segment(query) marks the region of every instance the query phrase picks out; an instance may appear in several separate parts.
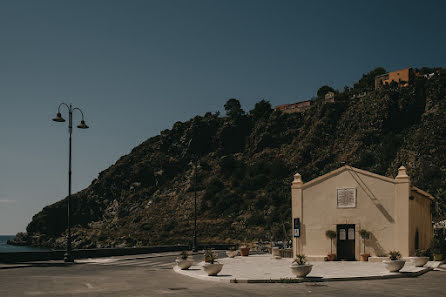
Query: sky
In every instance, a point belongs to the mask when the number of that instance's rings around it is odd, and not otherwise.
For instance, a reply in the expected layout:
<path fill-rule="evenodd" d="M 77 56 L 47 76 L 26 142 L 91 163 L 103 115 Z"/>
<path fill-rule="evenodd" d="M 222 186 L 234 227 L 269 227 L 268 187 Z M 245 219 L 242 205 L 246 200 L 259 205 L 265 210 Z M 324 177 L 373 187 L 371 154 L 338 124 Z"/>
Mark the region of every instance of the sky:
<path fill-rule="evenodd" d="M 230 98 L 238 98 L 247 112 L 261 99 L 269 100 L 273 106 L 305 100 L 314 96 L 321 85 L 328 85 L 341 90 L 359 80 L 363 74 L 379 66 L 391 71 L 409 67 L 435 66 L 446 67 L 445 1 L 360 1 L 162 0 L 105 0 L 61 0 L 47 1 L 0 0 L 0 234 L 14 234 L 25 230 L 33 215 L 44 207 L 64 198 L 68 190 L 68 140 L 67 123 L 51 122 L 61 101 L 82 109 L 90 129 L 73 131 L 73 193 L 86 188 L 98 175 L 137 145 L 176 123 L 207 112 L 224 111 L 223 105 Z M 76 112 L 73 119 L 76 126 L 82 117 Z M 67 117 L 67 110 L 62 108 L 62 116 Z"/>

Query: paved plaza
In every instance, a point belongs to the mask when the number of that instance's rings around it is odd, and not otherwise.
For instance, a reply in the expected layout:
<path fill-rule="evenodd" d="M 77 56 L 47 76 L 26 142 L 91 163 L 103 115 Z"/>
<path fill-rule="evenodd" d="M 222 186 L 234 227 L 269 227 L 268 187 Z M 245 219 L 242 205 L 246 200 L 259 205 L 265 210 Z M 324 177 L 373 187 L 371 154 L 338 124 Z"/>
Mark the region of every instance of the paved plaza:
<path fill-rule="evenodd" d="M 199 279 L 228 282 L 232 280 L 243 281 L 252 280 L 250 281 L 294 279 L 295 278 L 289 267 L 293 259 L 289 258 L 276 259 L 268 255 L 251 255 L 248 257 L 225 258 L 217 260 L 224 265 L 222 270 L 217 277 L 207 276 L 201 267 L 203 263 L 197 263 L 188 270 L 180 270 L 177 266 L 173 269 L 178 273 Z M 308 276 L 308 280 L 329 280 L 370 278 L 387 278 L 409 276 L 416 276 L 433 269 L 431 266 L 438 266 L 439 263 L 430 262 L 424 267 L 415 267 L 411 262 L 407 261 L 401 272 L 393 273 L 387 271 L 384 264 L 380 262 L 376 263 L 353 261 L 342 261 L 326 262 L 317 261 L 309 263 L 314 267 Z"/>
<path fill-rule="evenodd" d="M 44 296 L 57 297 L 67 296 L 76 297 L 110 297 L 127 296 L 131 297 L 178 296 L 228 297 L 275 296 L 289 295 L 296 296 L 339 296 L 346 297 L 359 296 L 428 296 L 432 297 L 443 296 L 446 289 L 446 271 L 431 271 L 414 278 L 405 278 L 359 281 L 349 281 L 306 283 L 282 283 L 266 284 L 215 282 L 187 276 L 174 272 L 176 253 L 163 253 L 78 260 L 72 265 L 65 265 L 60 261 L 53 261 L 30 263 L 22 267 L 11 264 L 5 264 L 0 267 L 0 297 Z M 203 254 L 197 254 L 192 256 L 197 264 L 203 260 Z M 236 258 L 240 264 L 250 259 L 258 260 L 255 255 L 247 258 Z M 272 263 L 283 263 L 286 270 L 289 259 L 282 259 Z M 229 261 L 224 258 L 224 252 L 219 252 L 220 261 Z M 222 270 L 222 275 L 227 274 L 228 265 Z M 358 266 L 365 263 L 355 262 Z M 202 271 L 201 267 L 194 267 Z"/>

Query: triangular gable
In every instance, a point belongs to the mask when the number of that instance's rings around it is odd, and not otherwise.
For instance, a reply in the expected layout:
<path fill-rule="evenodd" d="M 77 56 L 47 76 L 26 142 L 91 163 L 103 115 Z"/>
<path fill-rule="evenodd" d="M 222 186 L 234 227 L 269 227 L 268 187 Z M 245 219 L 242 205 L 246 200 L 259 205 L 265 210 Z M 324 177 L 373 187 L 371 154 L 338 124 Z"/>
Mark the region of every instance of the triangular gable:
<path fill-rule="evenodd" d="M 303 184 L 302 188 L 306 188 L 312 186 L 332 177 L 337 175 L 343 172 L 348 170 L 363 174 L 364 175 L 376 178 L 383 180 L 387 182 L 396 183 L 394 179 L 380 175 L 353 167 L 346 165 L 339 168 L 321 176 L 314 179 L 308 182 Z"/>

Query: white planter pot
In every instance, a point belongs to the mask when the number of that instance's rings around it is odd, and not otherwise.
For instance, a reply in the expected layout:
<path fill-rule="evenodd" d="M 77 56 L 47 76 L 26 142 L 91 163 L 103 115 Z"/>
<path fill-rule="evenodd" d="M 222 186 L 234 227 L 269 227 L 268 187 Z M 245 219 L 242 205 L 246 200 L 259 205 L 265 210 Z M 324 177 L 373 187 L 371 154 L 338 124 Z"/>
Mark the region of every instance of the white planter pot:
<path fill-rule="evenodd" d="M 387 260 L 382 262 L 385 264 L 385 268 L 390 272 L 397 272 L 401 269 L 402 269 L 405 264 L 405 260 Z"/>
<path fill-rule="evenodd" d="M 178 258 L 177 257 L 176 262 L 178 266 L 181 270 L 186 270 L 190 268 L 193 264 L 193 259 L 189 258 L 186 259 Z"/>
<path fill-rule="evenodd" d="M 425 265 L 429 260 L 429 257 L 410 257 L 411 262 L 417 267 L 421 267 Z"/>
<path fill-rule="evenodd" d="M 223 266 L 223 264 L 217 263 L 214 262 L 214 264 L 206 263 L 203 266 L 204 271 L 210 276 L 215 276 L 222 270 Z"/>
<path fill-rule="evenodd" d="M 292 273 L 297 277 L 305 277 L 311 272 L 313 265 L 309 264 L 299 265 L 295 263 L 294 263 L 290 265 L 290 266 Z"/>
<path fill-rule="evenodd" d="M 232 258 L 233 258 L 238 255 L 238 251 L 226 251 L 226 253 L 227 257 Z"/>

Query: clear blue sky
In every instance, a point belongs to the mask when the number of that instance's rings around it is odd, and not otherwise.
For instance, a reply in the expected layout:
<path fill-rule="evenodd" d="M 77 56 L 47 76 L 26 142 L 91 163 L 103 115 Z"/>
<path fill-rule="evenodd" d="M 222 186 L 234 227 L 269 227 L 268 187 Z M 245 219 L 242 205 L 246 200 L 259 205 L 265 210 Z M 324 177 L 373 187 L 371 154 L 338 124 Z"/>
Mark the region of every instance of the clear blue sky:
<path fill-rule="evenodd" d="M 339 89 L 358 80 L 362 74 L 378 66 L 391 70 L 414 66 L 446 66 L 445 12 L 446 6 L 443 1 L 287 1 L 235 0 L 131 1 L 42 1 L 2 0 L 0 7 L 0 234 L 14 234 L 25 229 L 32 216 L 45 206 L 62 199 L 67 193 L 67 158 L 68 136 L 66 126 L 51 121 L 60 102 L 71 102 L 84 110 L 89 130 L 73 130 L 73 192 L 83 189 L 103 170 L 144 140 L 171 126 L 174 122 L 187 120 L 195 115 L 222 110 L 227 98 L 239 98 L 245 110 L 251 109 L 263 97 L 275 105 L 299 101 L 312 97 L 321 85 L 327 84 Z M 74 120 L 81 120 L 77 113 Z"/>

